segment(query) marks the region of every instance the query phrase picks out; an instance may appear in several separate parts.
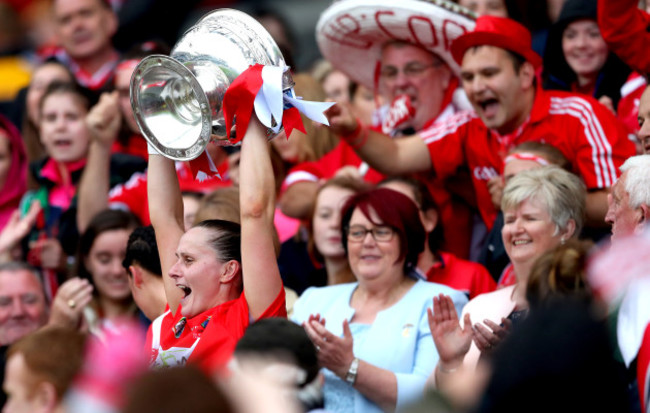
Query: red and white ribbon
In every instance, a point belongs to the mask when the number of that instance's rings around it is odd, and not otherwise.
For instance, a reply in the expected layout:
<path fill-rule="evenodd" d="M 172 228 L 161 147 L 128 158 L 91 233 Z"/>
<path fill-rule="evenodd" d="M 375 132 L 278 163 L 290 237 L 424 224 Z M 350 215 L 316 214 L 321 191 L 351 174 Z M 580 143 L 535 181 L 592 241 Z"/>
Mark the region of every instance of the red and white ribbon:
<path fill-rule="evenodd" d="M 326 117 L 323 112 L 330 108 L 335 103 L 306 101 L 295 96 L 293 89 L 283 92 L 282 83 L 283 73 L 289 68 L 255 64 L 239 75 L 226 91 L 223 101 L 223 109 L 226 125 L 226 132 L 229 134 L 234 122 L 236 122 L 236 137 L 232 140 L 233 144 L 241 141 L 245 135 L 253 109 L 262 124 L 277 133 L 283 125 L 288 138 L 294 128 L 305 132 L 300 113 L 317 122 L 329 125 Z"/>

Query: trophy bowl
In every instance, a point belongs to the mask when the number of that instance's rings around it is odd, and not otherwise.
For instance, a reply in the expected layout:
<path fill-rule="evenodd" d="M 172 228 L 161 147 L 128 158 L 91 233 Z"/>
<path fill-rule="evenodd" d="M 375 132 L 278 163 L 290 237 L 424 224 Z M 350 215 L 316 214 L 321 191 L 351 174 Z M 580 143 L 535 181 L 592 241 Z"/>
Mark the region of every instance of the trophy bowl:
<path fill-rule="evenodd" d="M 191 160 L 199 156 L 211 140 L 224 147 L 232 144 L 226 131 L 222 105 L 224 94 L 232 82 L 250 66 L 256 64 L 284 67 L 285 62 L 279 48 L 268 32 L 255 19 L 240 11 L 229 9 L 219 9 L 205 15 L 181 37 L 172 50 L 170 56 L 152 55 L 142 60 L 135 69 L 131 79 L 130 96 L 135 118 L 146 140 L 162 155 L 175 160 Z M 288 69 L 283 75 L 282 90 L 290 89 L 294 84 Z M 273 119 L 279 124 L 282 119 Z"/>

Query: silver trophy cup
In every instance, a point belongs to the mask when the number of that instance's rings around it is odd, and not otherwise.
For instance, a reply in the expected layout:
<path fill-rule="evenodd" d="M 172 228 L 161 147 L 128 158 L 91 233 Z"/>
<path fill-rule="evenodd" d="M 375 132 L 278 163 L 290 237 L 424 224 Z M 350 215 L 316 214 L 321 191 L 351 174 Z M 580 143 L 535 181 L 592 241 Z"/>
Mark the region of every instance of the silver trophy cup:
<path fill-rule="evenodd" d="M 162 55 L 151 55 L 140 62 L 132 75 L 130 87 L 131 103 L 137 123 L 148 142 L 166 157 L 176 160 L 190 160 L 199 156 L 211 140 L 221 145 L 231 145 L 226 132 L 222 106 L 224 94 L 235 78 L 254 63 L 284 67 L 285 61 L 277 45 L 270 35 L 255 19 L 240 11 L 229 9 L 220 9 L 207 14 L 188 30 L 176 44 L 169 57 Z M 283 90 L 294 87 L 290 73 L 286 70 L 283 80 Z"/>

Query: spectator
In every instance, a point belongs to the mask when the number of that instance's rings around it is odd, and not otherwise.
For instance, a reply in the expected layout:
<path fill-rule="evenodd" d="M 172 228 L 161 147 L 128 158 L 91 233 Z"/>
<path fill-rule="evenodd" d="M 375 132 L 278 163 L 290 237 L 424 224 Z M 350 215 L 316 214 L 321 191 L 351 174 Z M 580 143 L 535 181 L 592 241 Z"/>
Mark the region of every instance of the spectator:
<path fill-rule="evenodd" d="M 417 205 L 420 218 L 427 234 L 425 241 L 425 247 L 418 260 L 417 270 L 427 281 L 445 285 L 462 292 L 471 300 L 478 295 L 493 291 L 496 287 L 496 283 L 484 267 L 477 263 L 461 259 L 452 254 L 441 250 L 444 236 L 439 221 L 440 216 L 436 205 L 428 191 L 425 184 L 418 180 L 401 177 L 391 177 L 380 183 L 380 187 L 392 189 L 407 196 Z"/>
<path fill-rule="evenodd" d="M 27 264 L 20 262 L 7 262 L 0 265 L 0 373 L 4 374 L 5 368 L 5 355 L 8 347 L 23 337 L 35 331 L 47 323 L 49 314 L 49 308 L 40 274 L 37 270 Z M 6 395 L 3 391 L 0 405 L 4 405 Z"/>
<path fill-rule="evenodd" d="M 570 162 L 573 171 L 580 174 L 588 187 L 587 222 L 591 225 L 601 225 L 606 209 L 607 188 L 613 184 L 618 173 L 617 167 L 635 151 L 624 127 L 610 111 L 594 100 L 566 93 L 543 91 L 536 86 L 535 72 L 542 60 L 530 47 L 530 35 L 525 28 L 512 20 L 490 16 L 478 17 L 475 30 L 465 34 L 452 43 L 452 52 L 461 67 L 463 85 L 476 113 L 463 112 L 422 132 L 418 136 L 397 140 L 386 139 L 372 131 L 365 132 L 348 113 L 330 111 L 330 123 L 334 129 L 349 140 L 358 142 L 357 152 L 372 166 L 380 166 L 391 173 L 400 174 L 430 169 L 440 178 L 447 177 L 461 167 L 470 168 L 479 210 L 488 229 L 492 228 L 497 212 L 490 200 L 487 182 L 502 169 L 504 156 L 511 147 L 525 141 L 544 141 L 560 149 Z M 493 66 L 497 70 L 486 76 L 485 69 Z"/>
<path fill-rule="evenodd" d="M 280 185 L 289 170 L 298 163 L 318 160 L 336 146 L 338 140 L 329 129 L 318 126 L 303 114 L 301 114 L 306 133 L 294 129 L 290 138 L 283 131 L 271 141 L 275 152 L 279 157 L 274 164 L 274 172 L 277 178 L 276 182 L 278 193 L 280 189 Z M 311 75 L 305 73 L 294 75 L 295 87 L 295 94 L 309 101 L 325 101 L 325 95 L 323 89 Z M 299 226 L 299 221 L 283 214 L 280 204 L 276 211 L 275 224 L 282 242 L 286 241 L 295 234 Z"/>
<path fill-rule="evenodd" d="M 48 88 L 41 101 L 41 116 L 40 125 L 41 139 L 48 155 L 47 158 L 30 165 L 31 172 L 38 185 L 37 189 L 24 195 L 23 201 L 27 206 L 36 199 L 44 206 L 43 215 L 29 236 L 29 261 L 50 271 L 65 273 L 76 252 L 78 235 L 76 220 L 76 187 L 86 164 L 90 134 L 85 121 L 90 105 L 90 101 L 86 93 L 77 86 L 67 83 L 53 83 Z M 144 165 L 141 160 L 124 155 L 109 158 L 112 184 L 126 181 L 135 171 L 142 170 Z"/>
<path fill-rule="evenodd" d="M 650 155 L 639 155 L 628 159 L 621 167 L 622 174 L 612 188 L 608 200 L 609 207 L 605 219 L 607 223 L 611 225 L 612 241 L 634 234 L 640 233 L 647 227 L 647 221 L 650 217 L 650 195 L 647 190 L 650 186 Z"/>
<path fill-rule="evenodd" d="M 123 211 L 105 210 L 95 216 L 86 230 L 79 239 L 77 278 L 73 278 L 62 284 L 53 302 L 51 323 L 72 328 L 84 327 L 99 335 L 102 329 L 113 328 L 117 319 L 135 318 L 137 310 L 130 291 L 127 273 L 122 264 L 125 255 L 128 237 L 131 232 L 139 223 L 132 214 Z"/>
<path fill-rule="evenodd" d="M 311 256 L 319 263 L 323 264 L 322 269 L 310 274 L 303 284 L 294 288 L 300 295 L 308 286 L 318 286 L 333 285 L 352 282 L 356 280 L 350 268 L 341 237 L 341 212 L 346 201 L 352 196 L 368 188 L 363 182 L 353 177 L 342 176 L 330 179 L 323 184 L 317 194 L 314 208 L 309 228 L 310 232 L 308 247 Z M 295 274 L 295 277 L 300 277 L 300 274 Z M 291 287 L 291 282 L 286 283 Z"/>
<path fill-rule="evenodd" d="M 582 300 L 587 303 L 593 303 L 593 296 L 588 284 L 586 275 L 588 254 L 593 247 L 593 243 L 589 241 L 568 240 L 568 241 L 548 251 L 538 258 L 531 271 L 526 290 L 526 298 L 532 311 L 545 306 L 551 306 L 560 301 L 568 298 L 578 300 Z"/>
<path fill-rule="evenodd" d="M 626 389 L 625 378 L 612 356 L 613 351 L 605 323 L 594 315 L 591 307 L 584 302 L 565 299 L 532 312 L 520 329 L 516 330 L 496 353 L 492 365 L 493 373 L 479 407 L 475 411 L 482 413 L 494 412 L 505 413 L 521 412 L 524 405 L 527 412 L 536 413 L 548 412 L 571 413 L 578 411 L 603 411 L 632 412 Z"/>
<path fill-rule="evenodd" d="M 414 271 L 418 257 L 424 246 L 425 232 L 414 203 L 403 194 L 384 188 L 358 193 L 347 200 L 341 212 L 341 237 L 352 271 L 359 282 L 307 289 L 294 306 L 293 320 L 302 324 L 316 347 L 325 378 L 325 409 L 336 411 L 371 411 L 399 410 L 422 395 L 426 379 L 439 357 L 432 345 L 425 316 L 431 297 L 443 292 L 452 296 L 454 305 L 460 310 L 468 300 L 463 294 L 443 285 L 417 280 Z"/>
<path fill-rule="evenodd" d="M 146 141 L 143 137 L 134 116 L 130 98 L 130 88 L 131 78 L 136 66 L 144 58 L 153 54 L 168 55 L 171 49 L 164 43 L 153 41 L 146 41 L 148 42 L 137 43 L 123 55 L 115 70 L 115 89 L 118 94 L 118 101 L 122 122 L 122 130 L 112 148 L 112 152 L 117 152 L 126 153 L 138 156 L 146 160 L 147 158 L 147 148 Z"/>
<path fill-rule="evenodd" d="M 0 114 L 0 231 L 5 227 L 14 211 L 18 210 L 19 202 L 27 188 L 27 158 L 22 139 L 18 130 Z"/>
<path fill-rule="evenodd" d="M 638 138 L 641 144 L 643 154 L 650 154 L 650 86 L 646 87 L 640 99 L 638 118 L 639 125 Z"/>
<path fill-rule="evenodd" d="M 230 365 L 231 369 L 252 371 L 278 381 L 283 385 L 288 396 L 301 405 L 302 411 L 307 412 L 323 407 L 322 384 L 322 377 L 319 373 L 319 367 L 316 349 L 303 328 L 283 318 L 272 318 L 258 321 L 249 327 L 236 346 L 233 360 Z"/>
<path fill-rule="evenodd" d="M 49 313 L 49 307 L 45 296 L 40 274 L 32 267 L 27 264 L 16 262 L 0 264 L 0 295 L 2 299 L 2 319 L 0 323 L 0 345 L 7 346 L 44 325 L 47 321 Z"/>
<path fill-rule="evenodd" d="M 318 27 L 317 36 L 322 55 L 352 80 L 386 99 L 387 105 L 379 109 L 378 129 L 384 134 L 399 137 L 421 131 L 468 107 L 465 97 L 458 89 L 457 67 L 447 47 L 441 47 L 444 42 L 422 42 L 434 29 L 436 33 L 444 32 L 448 43 L 473 27 L 473 18 L 452 11 L 448 3 L 423 2 L 398 4 L 383 0 L 378 0 L 373 3 L 350 1 L 336 4 L 324 12 Z M 386 163 L 374 162 L 364 163 L 354 152 L 356 146 L 363 146 L 366 128 L 375 125 L 359 124 L 360 128 L 346 130 L 334 127 L 335 133 L 345 135 L 349 138 L 317 163 L 297 167 L 285 180 L 281 202 L 282 209 L 290 216 L 305 218 L 313 202 L 318 180 L 332 177 L 339 168 L 347 167 L 349 173 L 358 167 L 358 174 L 371 183 L 377 183 L 387 175 L 401 174 Z M 472 211 L 459 197 L 452 197 L 444 182 L 423 174 L 423 179 L 440 208 L 447 249 L 462 257 L 469 256 Z M 356 32 L 347 33 L 337 28 L 343 19 L 363 19 L 368 10 L 379 15 L 385 10 L 399 14 L 399 19 L 365 19 Z M 454 187 L 471 193 L 469 179 L 458 180 Z M 427 21 L 421 25 L 405 25 L 407 21 Z M 393 35 L 395 33 L 411 33 L 410 36 Z M 450 24 L 459 30 L 447 30 Z M 337 112 L 336 107 L 348 107 L 338 104 L 331 111 Z M 426 171 L 426 167 L 416 171 Z M 386 151 L 380 157 L 386 157 Z"/>
<path fill-rule="evenodd" d="M 434 297 L 434 308 L 430 320 L 431 332 L 441 357 L 432 379 L 440 388 L 444 388 L 446 381 L 459 368 L 474 370 L 481 356 L 490 353 L 507 334 L 511 327 L 521 321 L 527 314 L 526 287 L 533 264 L 545 252 L 579 234 L 583 222 L 585 193 L 583 184 L 576 176 L 555 166 L 548 166 L 522 172 L 511 179 L 505 187 L 502 205 L 505 222 L 502 232 L 503 241 L 508 255 L 513 265 L 516 284 L 501 289 L 491 293 L 481 295 L 471 301 L 463 311 L 464 328 L 459 325 L 458 318 L 448 297 Z M 473 325 L 469 316 L 481 322 Z"/>
<path fill-rule="evenodd" d="M 166 302 L 159 255 L 153 226 L 135 228 L 129 236 L 125 256 L 122 264 L 129 274 L 129 284 L 134 301 L 147 318 L 152 321 L 165 312 Z"/>
<path fill-rule="evenodd" d="M 54 82 L 67 82 L 71 83 L 75 81 L 74 77 L 67 67 L 55 59 L 51 58 L 46 60 L 40 65 L 35 68 L 32 73 L 31 80 L 26 91 L 24 104 L 18 101 L 15 102 L 16 105 L 22 105 L 22 133 L 29 161 L 32 162 L 42 159 L 46 155 L 45 150 L 41 142 L 39 129 L 40 121 L 40 103 L 43 96 L 49 85 Z"/>
<path fill-rule="evenodd" d="M 593 97 L 615 112 L 632 132 L 636 130 L 637 121 L 636 116 L 637 108 L 631 100 L 638 98 L 646 83 L 636 81 L 638 75 L 630 73 L 630 68 L 617 57 L 607 46 L 601 35 L 597 20 L 597 0 L 568 0 L 564 5 L 558 21 L 554 23 L 550 31 L 544 56 L 543 87 L 547 89 L 571 91 L 588 95 Z M 633 80 L 628 82 L 631 76 Z"/>
<path fill-rule="evenodd" d="M 53 5 L 53 10 L 56 27 L 61 49 L 56 53 L 56 57 L 70 68 L 78 82 L 84 87 L 94 91 L 107 90 L 112 86 L 115 67 L 118 63 L 119 55 L 113 46 L 111 39 L 118 29 L 118 19 L 107 0 L 54 0 Z"/>
<path fill-rule="evenodd" d="M 458 0 L 457 3 L 462 6 L 470 10 L 475 13 L 479 16 L 486 15 L 490 15 L 504 17 L 508 17 L 508 11 L 505 0 Z"/>
<path fill-rule="evenodd" d="M 503 213 L 500 209 L 504 185 L 516 174 L 526 170 L 537 168 L 547 165 L 557 165 L 566 170 L 571 169 L 568 161 L 558 149 L 545 143 L 533 141 L 526 141 L 513 148 L 505 159 L 502 174 L 492 178 L 488 182 L 488 187 L 494 204 L 499 210 L 498 214 L 493 227 L 486 237 L 478 262 L 482 263 L 490 272 L 495 280 L 499 281 L 508 277 L 503 276 L 512 273 L 509 259 L 506 253 L 502 238 L 501 232 L 504 224 Z"/>
<path fill-rule="evenodd" d="M 63 411 L 63 400 L 76 375 L 81 368 L 84 354 L 85 335 L 75 331 L 63 328 L 47 327 L 24 337 L 12 345 L 7 352 L 7 361 L 3 387 L 8 396 L 3 412 L 22 412 L 26 411 L 51 413 Z"/>
<path fill-rule="evenodd" d="M 336 70 L 328 60 L 321 60 L 316 63 L 312 69 L 311 74 L 321 85 L 328 101 L 333 101 L 339 103 L 351 102 L 351 96 L 349 93 L 350 80 L 341 70 Z"/>

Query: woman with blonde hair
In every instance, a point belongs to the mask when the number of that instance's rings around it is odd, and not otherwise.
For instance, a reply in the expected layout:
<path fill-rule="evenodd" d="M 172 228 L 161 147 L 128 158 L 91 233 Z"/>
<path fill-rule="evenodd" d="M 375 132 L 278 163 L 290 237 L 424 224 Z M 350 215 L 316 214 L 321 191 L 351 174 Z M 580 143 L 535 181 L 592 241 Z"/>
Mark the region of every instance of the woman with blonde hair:
<path fill-rule="evenodd" d="M 537 259 L 549 250 L 578 236 L 584 222 L 586 193 L 584 185 L 577 176 L 556 166 L 547 166 L 521 172 L 510 179 L 504 190 L 501 206 L 504 214 L 502 236 L 506 251 L 513 266 L 516 284 L 492 292 L 480 295 L 469 302 L 463 311 L 461 325 L 449 297 L 442 296 L 434 297 L 434 312 L 429 314 L 429 323 L 434 341 L 440 355 L 440 361 L 431 378 L 440 386 L 459 368 L 474 370 L 482 354 L 490 352 L 505 336 L 511 326 L 524 318 L 530 306 L 526 298 L 526 287 L 532 269 Z M 480 321 L 473 325 L 471 319 Z"/>

